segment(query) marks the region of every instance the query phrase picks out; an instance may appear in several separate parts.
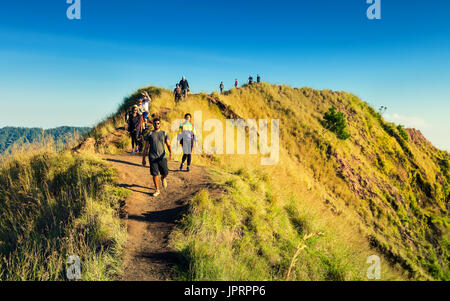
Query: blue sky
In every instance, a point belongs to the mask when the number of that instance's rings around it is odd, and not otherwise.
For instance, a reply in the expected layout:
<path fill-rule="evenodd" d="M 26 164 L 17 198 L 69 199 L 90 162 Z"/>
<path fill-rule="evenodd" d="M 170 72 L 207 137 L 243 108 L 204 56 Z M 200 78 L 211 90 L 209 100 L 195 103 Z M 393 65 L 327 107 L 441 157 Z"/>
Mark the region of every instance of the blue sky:
<path fill-rule="evenodd" d="M 150 84 L 171 89 L 183 74 L 188 78 L 194 92 L 215 90 L 222 80 L 228 89 L 236 78 L 243 82 L 251 75 L 261 74 L 263 80 L 273 83 L 284 83 L 297 87 L 307 86 L 322 89 L 344 90 L 354 93 L 375 107 L 387 106 L 386 119 L 418 128 L 438 147 L 450 150 L 450 31 L 450 2 L 442 0 L 389 0 L 381 0 L 382 20 L 368 20 L 366 16 L 366 0 L 269 1 L 265 0 L 225 1 L 81 0 L 82 20 L 68 20 L 66 16 L 67 5 L 65 0 L 18 1 L 2 0 L 0 7 L 0 126 L 38 126 L 46 128 L 64 125 L 91 126 L 115 111 L 123 98 L 138 88 Z"/>

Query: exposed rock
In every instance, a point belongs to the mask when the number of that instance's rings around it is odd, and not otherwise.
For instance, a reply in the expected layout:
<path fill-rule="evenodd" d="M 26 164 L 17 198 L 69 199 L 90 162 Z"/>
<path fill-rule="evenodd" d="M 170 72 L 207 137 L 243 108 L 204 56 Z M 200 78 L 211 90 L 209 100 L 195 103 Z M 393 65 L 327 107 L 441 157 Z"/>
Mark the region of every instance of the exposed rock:
<path fill-rule="evenodd" d="M 82 142 L 76 147 L 73 150 L 73 151 L 78 152 L 95 152 L 95 150 L 96 140 L 93 138 L 88 138 Z"/>
<path fill-rule="evenodd" d="M 339 165 L 338 171 L 338 175 L 342 178 L 348 182 L 350 189 L 362 199 L 369 199 L 374 197 L 378 195 L 371 189 L 368 181 L 361 176 L 351 165 L 350 163 L 343 159 L 340 155 L 336 153 L 335 156 L 336 160 Z"/>
<path fill-rule="evenodd" d="M 408 133 L 408 134 L 411 140 L 411 142 L 419 146 L 427 146 L 433 148 L 435 148 L 434 147 L 431 142 L 424 137 L 420 130 L 419 130 L 412 128 L 408 128 L 404 130 Z"/>

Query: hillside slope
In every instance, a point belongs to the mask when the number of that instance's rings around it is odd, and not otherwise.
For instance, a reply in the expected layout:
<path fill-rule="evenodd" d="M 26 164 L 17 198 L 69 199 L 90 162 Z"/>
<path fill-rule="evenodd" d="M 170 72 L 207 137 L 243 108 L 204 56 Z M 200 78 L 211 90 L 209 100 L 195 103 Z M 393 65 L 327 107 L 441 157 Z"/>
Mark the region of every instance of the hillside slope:
<path fill-rule="evenodd" d="M 186 102 L 175 105 L 171 91 L 152 87 L 145 88 L 153 97 L 150 113 L 163 119 L 163 127 L 172 137 L 176 134 L 170 130 L 172 122 L 183 117 L 186 112 L 201 112 L 204 139 L 213 131 L 203 128 L 207 119 L 222 120 L 225 128 L 225 118 L 260 119 L 280 119 L 280 161 L 274 166 L 261 166 L 261 155 L 240 155 L 204 154 L 194 157 L 194 163 L 207 167 L 215 182 L 223 187 L 227 194 L 221 197 L 210 197 L 206 190 L 194 198 L 187 214 L 172 236 L 172 243 L 190 264 L 179 266 L 179 279 L 216 280 L 269 280 L 285 279 L 288 269 L 292 268 L 292 259 L 303 244 L 307 247 L 297 258 L 290 280 L 336 280 L 365 279 L 368 255 L 377 254 L 383 257 L 383 279 L 449 280 L 449 221 L 448 217 L 449 191 L 449 153 L 434 148 L 417 130 L 402 128 L 386 122 L 373 108 L 353 95 L 345 92 L 321 91 L 305 88 L 301 89 L 262 83 L 231 90 L 222 94 L 202 94 L 190 96 Z M 94 128 L 89 139 L 92 148 L 101 153 L 119 153 L 127 148 L 129 141 L 123 130 L 116 130 L 124 126 L 123 112 L 140 97 L 139 91 L 127 98 L 117 113 Z M 321 119 L 332 105 L 346 116 L 349 140 L 339 140 L 334 133 L 324 130 Z M 302 239 L 314 233 L 319 234 L 306 242 Z"/>

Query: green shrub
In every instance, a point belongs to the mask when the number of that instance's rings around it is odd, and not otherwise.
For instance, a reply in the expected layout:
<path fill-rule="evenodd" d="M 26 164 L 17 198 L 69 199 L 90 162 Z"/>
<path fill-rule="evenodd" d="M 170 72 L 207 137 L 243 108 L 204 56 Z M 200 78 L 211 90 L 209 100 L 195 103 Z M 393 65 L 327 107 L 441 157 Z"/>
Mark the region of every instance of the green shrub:
<path fill-rule="evenodd" d="M 348 139 L 351 136 L 345 130 L 347 125 L 345 115 L 341 112 L 337 112 L 335 107 L 333 105 L 329 110 L 329 111 L 325 113 L 322 121 L 322 125 L 323 125 L 325 129 L 329 130 L 335 133 L 339 139 L 344 140 Z"/>
<path fill-rule="evenodd" d="M 398 124 L 397 129 L 401 137 L 406 141 L 410 140 L 409 139 L 409 137 L 406 131 L 405 130 L 403 125 L 399 125 Z"/>

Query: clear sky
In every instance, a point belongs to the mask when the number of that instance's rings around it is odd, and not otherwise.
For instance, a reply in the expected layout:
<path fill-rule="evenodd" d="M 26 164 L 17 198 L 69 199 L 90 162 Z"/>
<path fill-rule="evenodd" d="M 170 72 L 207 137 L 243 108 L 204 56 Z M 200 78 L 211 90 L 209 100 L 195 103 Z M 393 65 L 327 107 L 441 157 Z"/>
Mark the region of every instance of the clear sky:
<path fill-rule="evenodd" d="M 0 126 L 35 126 L 47 128 L 64 125 L 79 126 L 91 126 L 115 111 L 123 98 L 141 86 L 150 85 L 173 88 L 183 74 L 187 77 L 194 92 L 217 90 L 221 80 L 229 89 L 237 77 L 243 83 L 251 73 L 254 77 L 258 72 L 264 81 L 288 84 L 295 87 L 307 86 L 322 89 L 344 90 L 354 93 L 377 108 L 383 105 L 387 107 L 386 119 L 418 128 L 439 148 L 450 149 L 450 0 L 381 0 L 381 20 L 368 20 L 366 0 L 300 0 L 292 1 L 244 0 L 210 1 L 180 0 L 81 0 L 81 20 L 68 20 L 66 0 L 46 0 L 26 1 L 2 0 L 0 5 Z"/>

